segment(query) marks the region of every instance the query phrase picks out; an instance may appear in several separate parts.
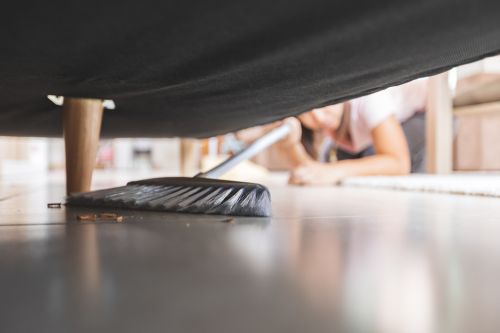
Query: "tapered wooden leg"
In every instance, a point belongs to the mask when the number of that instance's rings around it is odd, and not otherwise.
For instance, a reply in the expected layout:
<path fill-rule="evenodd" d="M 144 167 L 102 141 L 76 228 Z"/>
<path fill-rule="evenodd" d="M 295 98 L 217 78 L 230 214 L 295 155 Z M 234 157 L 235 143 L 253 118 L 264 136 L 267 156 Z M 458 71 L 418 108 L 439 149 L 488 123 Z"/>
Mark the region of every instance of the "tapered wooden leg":
<path fill-rule="evenodd" d="M 452 163 L 453 159 L 452 155 L 453 145 L 453 113 L 452 98 L 448 81 L 448 74 L 444 73 L 430 78 L 429 83 L 429 92 L 426 119 L 426 144 L 427 172 L 435 174 L 448 174 L 452 172 L 453 167 Z"/>
<path fill-rule="evenodd" d="M 102 100 L 94 99 L 83 99 L 65 98 L 63 111 L 64 115 L 64 133 L 66 157 L 66 185 L 68 194 L 79 192 L 89 191 L 91 185 L 92 175 L 95 164 L 101 126 L 103 109 Z"/>
<path fill-rule="evenodd" d="M 181 174 L 184 176 L 188 176 L 190 177 L 196 174 L 200 171 L 200 142 L 195 139 L 181 139 L 180 156 L 180 164 Z"/>

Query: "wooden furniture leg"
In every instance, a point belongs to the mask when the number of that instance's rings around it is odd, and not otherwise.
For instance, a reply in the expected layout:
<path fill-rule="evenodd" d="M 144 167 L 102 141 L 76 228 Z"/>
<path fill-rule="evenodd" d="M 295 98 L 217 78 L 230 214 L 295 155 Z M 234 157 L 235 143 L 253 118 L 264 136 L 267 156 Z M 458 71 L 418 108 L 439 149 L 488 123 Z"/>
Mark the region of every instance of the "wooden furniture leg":
<path fill-rule="evenodd" d="M 92 99 L 65 98 L 63 111 L 64 123 L 64 133 L 66 157 L 66 180 L 67 194 L 78 192 L 90 191 L 93 169 L 95 165 L 97 151 L 99 140 L 103 109 L 103 105 L 102 100 Z"/>
<path fill-rule="evenodd" d="M 453 113 L 452 98 L 448 81 L 448 74 L 444 73 L 430 78 L 429 83 L 429 91 L 426 121 L 426 130 L 427 172 L 435 174 L 448 174 L 452 172 L 453 130 Z"/>
<path fill-rule="evenodd" d="M 200 145 L 198 140 L 194 139 L 181 139 L 180 156 L 180 167 L 182 176 L 191 177 L 200 171 L 200 163 L 201 165 L 200 156 Z"/>

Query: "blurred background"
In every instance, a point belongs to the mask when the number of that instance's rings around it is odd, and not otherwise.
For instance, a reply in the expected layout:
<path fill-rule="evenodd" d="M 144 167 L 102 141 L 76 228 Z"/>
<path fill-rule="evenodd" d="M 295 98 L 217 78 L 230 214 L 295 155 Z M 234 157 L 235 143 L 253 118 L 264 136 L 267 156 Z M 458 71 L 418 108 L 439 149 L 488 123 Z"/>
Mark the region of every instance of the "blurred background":
<path fill-rule="evenodd" d="M 449 71 L 449 78 L 453 99 L 453 129 L 452 166 L 453 171 L 481 172 L 500 171 L 500 113 L 500 57 L 493 57 Z M 202 169 L 206 169 L 238 150 L 238 142 L 232 134 L 199 140 L 171 138 L 167 139 L 123 139 L 101 140 L 96 163 L 97 169 L 103 172 L 131 171 L 148 174 L 157 172 L 162 175 L 183 175 L 190 176 Z M 42 178 L 49 173 L 64 175 L 64 144 L 63 139 L 0 137 L 0 177 L 7 178 L 30 174 L 32 180 L 35 173 Z M 238 174 L 245 173 L 245 179 L 259 178 L 272 170 L 277 171 L 287 169 L 271 150 L 240 166 L 228 178 L 239 179 Z M 321 150 L 321 141 L 317 149 Z"/>

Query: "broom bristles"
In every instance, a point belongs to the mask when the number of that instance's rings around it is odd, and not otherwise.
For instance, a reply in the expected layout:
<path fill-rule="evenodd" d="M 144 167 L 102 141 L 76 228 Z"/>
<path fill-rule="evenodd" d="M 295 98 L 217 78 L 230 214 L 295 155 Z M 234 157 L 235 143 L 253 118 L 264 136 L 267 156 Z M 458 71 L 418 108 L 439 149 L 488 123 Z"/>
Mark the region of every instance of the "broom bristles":
<path fill-rule="evenodd" d="M 67 199 L 67 204 L 71 206 L 80 206 L 135 209 L 173 212 L 238 216 L 250 216 L 267 217 L 271 215 L 271 200 L 269 191 L 265 186 L 258 184 L 237 182 L 203 178 L 192 178 L 177 177 L 173 178 L 158 178 L 132 182 L 122 187 L 70 195 Z"/>

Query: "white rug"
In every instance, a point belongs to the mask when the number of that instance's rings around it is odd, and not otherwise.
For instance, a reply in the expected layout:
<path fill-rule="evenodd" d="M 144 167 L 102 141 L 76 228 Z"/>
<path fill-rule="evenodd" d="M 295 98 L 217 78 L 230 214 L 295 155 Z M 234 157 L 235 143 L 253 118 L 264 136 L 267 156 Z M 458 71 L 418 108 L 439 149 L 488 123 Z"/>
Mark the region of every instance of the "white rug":
<path fill-rule="evenodd" d="M 469 195 L 495 197 L 500 197 L 500 174 L 454 174 L 450 175 L 419 175 L 401 176 L 353 177 L 344 180 L 342 186 L 351 186 L 375 188 L 381 188 L 410 191 L 415 191 Z"/>

